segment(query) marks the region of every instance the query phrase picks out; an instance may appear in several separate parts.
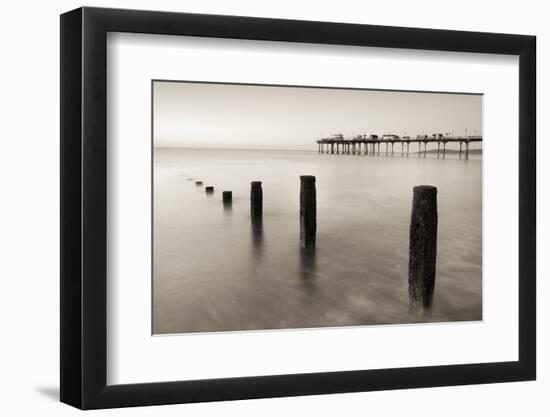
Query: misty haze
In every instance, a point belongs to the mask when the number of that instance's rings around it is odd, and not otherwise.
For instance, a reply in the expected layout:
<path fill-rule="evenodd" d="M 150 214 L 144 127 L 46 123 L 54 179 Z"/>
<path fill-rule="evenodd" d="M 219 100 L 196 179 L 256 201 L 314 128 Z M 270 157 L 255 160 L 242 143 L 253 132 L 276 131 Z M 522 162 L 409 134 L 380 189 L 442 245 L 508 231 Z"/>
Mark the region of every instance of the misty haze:
<path fill-rule="evenodd" d="M 482 320 L 482 95 L 181 82 L 153 81 L 153 334 L 169 334 L 199 332 L 259 330 Z"/>

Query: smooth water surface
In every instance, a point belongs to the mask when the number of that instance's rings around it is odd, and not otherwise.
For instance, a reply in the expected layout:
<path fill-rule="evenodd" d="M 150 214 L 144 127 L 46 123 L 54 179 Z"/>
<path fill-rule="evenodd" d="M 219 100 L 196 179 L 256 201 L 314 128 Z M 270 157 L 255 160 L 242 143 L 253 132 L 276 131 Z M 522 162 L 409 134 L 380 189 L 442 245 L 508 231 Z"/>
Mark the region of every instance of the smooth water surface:
<path fill-rule="evenodd" d="M 324 327 L 422 322 L 482 320 L 482 165 L 479 157 L 464 161 L 452 156 L 442 159 L 426 157 L 334 155 L 294 151 L 204 150 L 156 148 L 154 152 L 154 225 L 153 334 L 219 331 Z M 437 185 L 439 218 L 437 272 L 433 307 L 428 313 L 412 313 L 408 306 L 408 238 L 413 186 L 421 184 Z M 315 175 L 317 179 L 317 246 L 314 254 L 302 252 L 299 240 L 299 175 Z M 263 228 L 253 228 L 250 219 L 250 181 L 263 181 Z M 233 207 L 223 207 L 221 190 L 233 191 Z M 216 187 L 212 195 L 204 194 L 206 184 Z M 203 180 L 204 187 L 196 186 L 194 180 Z"/>

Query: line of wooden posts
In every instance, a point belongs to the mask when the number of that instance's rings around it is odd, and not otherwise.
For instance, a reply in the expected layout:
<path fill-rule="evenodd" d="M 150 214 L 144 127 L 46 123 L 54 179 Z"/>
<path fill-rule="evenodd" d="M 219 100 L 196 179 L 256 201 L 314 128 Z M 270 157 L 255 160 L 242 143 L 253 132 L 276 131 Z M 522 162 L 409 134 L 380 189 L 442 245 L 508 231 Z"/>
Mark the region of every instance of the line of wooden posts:
<path fill-rule="evenodd" d="M 409 238 L 409 268 L 408 273 L 409 295 L 409 305 L 412 310 L 419 311 L 430 308 L 433 301 L 436 271 L 438 217 L 437 206 L 437 187 L 422 184 L 413 188 L 413 196 Z M 300 176 L 300 240 L 302 248 L 311 250 L 315 248 L 316 242 L 317 221 L 316 198 L 316 177 L 311 175 Z M 250 191 L 250 210 L 252 223 L 256 225 L 262 223 L 263 211 L 263 196 L 262 183 L 258 181 L 252 181 Z M 222 191 L 222 199 L 224 206 L 232 206 L 232 191 Z M 213 194 L 214 186 L 206 186 L 204 191 L 208 194 Z M 202 181 L 195 181 L 196 186 L 203 186 Z"/>

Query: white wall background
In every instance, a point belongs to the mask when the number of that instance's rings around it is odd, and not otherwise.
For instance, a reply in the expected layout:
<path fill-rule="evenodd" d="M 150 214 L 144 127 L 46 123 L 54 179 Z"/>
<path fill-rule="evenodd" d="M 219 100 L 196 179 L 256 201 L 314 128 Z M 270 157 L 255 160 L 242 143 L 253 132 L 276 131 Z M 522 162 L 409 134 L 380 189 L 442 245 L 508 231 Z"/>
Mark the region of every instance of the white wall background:
<path fill-rule="evenodd" d="M 82 5 L 77 1 L 61 0 L 56 2 L 27 1 L 3 3 L 0 28 L 2 61 L 0 67 L 2 86 L 0 97 L 2 119 L 0 163 L 0 179 L 3 197 L 0 206 L 0 258 L 1 278 L 0 315 L 2 334 L 0 346 L 0 410 L 3 415 L 31 415 L 35 413 L 64 416 L 78 414 L 76 410 L 57 402 L 58 390 L 59 220 L 59 14 Z M 545 319 L 550 316 L 550 302 L 544 302 L 550 295 L 550 284 L 544 279 L 550 273 L 549 264 L 542 258 L 549 250 L 550 225 L 541 213 L 550 210 L 549 191 L 545 184 L 550 174 L 549 165 L 542 167 L 546 145 L 543 138 L 550 134 L 548 121 L 542 120 L 550 92 L 550 84 L 543 74 L 548 74 L 550 33 L 544 1 L 528 0 L 517 2 L 463 0 L 458 2 L 420 0 L 375 2 L 342 0 L 329 2 L 290 0 L 263 2 L 251 0 L 191 0 L 183 1 L 157 0 L 89 1 L 85 5 L 317 20 L 529 34 L 538 36 L 539 240 L 539 344 L 539 376 L 536 382 L 290 398 L 99 411 L 93 415 L 165 416 L 186 414 L 196 416 L 361 415 L 455 416 L 480 415 L 514 416 L 518 415 L 541 416 L 549 414 L 550 364 L 548 359 L 550 331 Z"/>

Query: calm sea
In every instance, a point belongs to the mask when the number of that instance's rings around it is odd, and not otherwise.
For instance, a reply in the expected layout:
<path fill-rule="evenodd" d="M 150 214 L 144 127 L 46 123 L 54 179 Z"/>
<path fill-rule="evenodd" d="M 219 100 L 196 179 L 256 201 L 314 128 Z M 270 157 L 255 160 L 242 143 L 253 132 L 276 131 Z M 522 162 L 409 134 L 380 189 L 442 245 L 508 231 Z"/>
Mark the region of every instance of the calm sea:
<path fill-rule="evenodd" d="M 154 334 L 267 329 L 327 327 L 359 325 L 482 320 L 482 164 L 479 155 L 467 161 L 451 156 L 443 160 L 430 155 L 426 158 L 319 154 L 315 152 L 282 151 L 154 149 L 154 220 L 153 329 Z M 408 237 L 413 185 L 430 184 L 438 187 L 439 226 L 436 286 L 432 311 L 413 314 L 408 307 Z M 314 256 L 302 252 L 299 240 L 299 175 L 315 175 L 317 179 L 317 248 Z M 249 192 L 251 181 L 262 181 L 264 200 L 263 228 L 257 231 L 251 227 Z M 233 191 L 232 209 L 223 208 L 221 190 Z M 215 187 L 214 195 L 206 195 L 203 187 L 196 187 L 194 179 Z"/>

